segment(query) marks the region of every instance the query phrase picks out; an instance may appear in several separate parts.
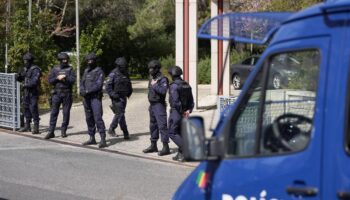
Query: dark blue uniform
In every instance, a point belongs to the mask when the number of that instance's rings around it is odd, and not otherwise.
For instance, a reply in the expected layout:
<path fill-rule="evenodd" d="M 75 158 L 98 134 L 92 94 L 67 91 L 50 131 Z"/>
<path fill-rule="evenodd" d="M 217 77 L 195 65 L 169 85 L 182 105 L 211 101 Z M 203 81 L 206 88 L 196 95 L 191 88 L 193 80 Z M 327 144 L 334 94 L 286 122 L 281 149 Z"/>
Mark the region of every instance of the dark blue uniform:
<path fill-rule="evenodd" d="M 179 88 L 183 81 L 182 79 L 178 78 L 177 78 L 170 84 L 169 93 L 169 101 L 171 109 L 170 110 L 170 114 L 168 122 L 169 128 L 168 130 L 169 136 L 172 140 L 179 148 L 181 152 L 181 149 L 183 144 L 183 140 L 182 140 L 180 127 L 184 112 L 186 112 L 182 107 L 179 94 Z M 192 112 L 192 111 L 194 107 L 194 103 L 193 98 L 189 100 L 193 102 L 190 105 L 189 111 Z"/>
<path fill-rule="evenodd" d="M 152 78 L 149 82 L 149 90 L 148 97 L 150 104 L 149 110 L 150 118 L 150 130 L 151 136 L 150 140 L 155 143 L 159 138 L 159 132 L 161 135 L 161 141 L 164 143 L 168 143 L 169 139 L 167 131 L 167 118 L 166 105 L 165 100 L 167 91 L 169 86 L 169 82 L 167 78 L 160 74 L 156 77 L 157 83 L 153 85 L 151 85 Z"/>
<path fill-rule="evenodd" d="M 69 124 L 70 116 L 70 111 L 72 104 L 72 87 L 76 80 L 76 74 L 71 66 L 64 66 L 60 65 L 54 67 L 50 72 L 48 80 L 50 84 L 54 86 L 54 92 L 51 98 L 52 98 L 51 113 L 50 120 L 49 133 L 51 133 L 55 130 L 60 107 L 61 103 L 63 106 L 63 119 L 61 127 L 61 131 L 65 133 Z M 60 75 L 64 75 L 66 76 L 63 80 L 59 80 L 56 78 Z"/>
<path fill-rule="evenodd" d="M 105 138 L 105 126 L 104 122 L 102 118 L 103 114 L 102 103 L 102 90 L 104 78 L 104 73 L 100 67 L 93 68 L 89 67 L 84 71 L 83 77 L 80 84 L 80 92 L 84 97 L 84 101 L 83 101 L 88 129 L 88 133 L 90 136 L 94 136 L 96 132 L 96 126 L 100 134 L 100 136 Z"/>
<path fill-rule="evenodd" d="M 26 119 L 26 123 L 31 123 L 32 119 L 33 119 L 34 124 L 39 124 L 39 119 L 40 121 L 38 110 L 38 101 L 39 93 L 40 81 L 41 71 L 39 67 L 35 65 L 31 65 L 30 67 L 24 67 L 22 71 L 18 74 L 17 81 L 22 82 L 24 90 L 23 89 L 24 94 L 23 95 L 24 115 Z"/>
<path fill-rule="evenodd" d="M 125 110 L 127 103 L 127 98 L 132 92 L 132 88 L 128 88 L 128 84 L 117 85 L 123 80 L 127 81 L 130 85 L 131 86 L 130 80 L 127 75 L 122 74 L 119 70 L 120 69 L 116 68 L 109 74 L 108 79 L 106 85 L 106 90 L 110 97 L 112 101 L 112 105 L 114 110 L 115 110 L 115 114 L 113 119 L 110 125 L 110 129 L 114 130 L 118 125 L 119 124 L 121 129 L 126 137 L 129 135 L 125 118 Z M 124 88 L 116 88 L 118 87 L 126 87 Z"/>

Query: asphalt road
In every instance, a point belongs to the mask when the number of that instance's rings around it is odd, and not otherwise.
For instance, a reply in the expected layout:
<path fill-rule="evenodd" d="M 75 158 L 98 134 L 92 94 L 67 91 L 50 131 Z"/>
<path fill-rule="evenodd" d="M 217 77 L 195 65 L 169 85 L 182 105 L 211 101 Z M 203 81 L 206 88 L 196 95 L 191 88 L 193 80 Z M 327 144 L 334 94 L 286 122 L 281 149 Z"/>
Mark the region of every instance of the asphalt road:
<path fill-rule="evenodd" d="M 179 165 L 140 158 L 131 157 L 110 153 L 66 145 L 18 136 L 0 132 L 0 200 L 5 199 L 23 199 L 27 200 L 48 199 L 52 200 L 59 199 L 113 199 L 124 200 L 149 199 L 153 200 L 162 199 L 170 199 L 176 189 L 193 168 Z"/>

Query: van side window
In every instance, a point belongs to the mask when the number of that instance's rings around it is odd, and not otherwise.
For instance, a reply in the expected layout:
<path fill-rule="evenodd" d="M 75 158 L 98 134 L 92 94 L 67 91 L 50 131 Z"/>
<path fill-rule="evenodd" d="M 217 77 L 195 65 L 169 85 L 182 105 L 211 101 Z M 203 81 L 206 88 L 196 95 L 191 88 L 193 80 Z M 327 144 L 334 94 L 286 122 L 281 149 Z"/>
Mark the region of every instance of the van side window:
<path fill-rule="evenodd" d="M 319 65 L 320 61 L 319 52 L 315 50 L 307 50 L 309 51 L 293 52 L 279 54 L 272 57 L 270 61 L 270 66 L 267 78 L 267 88 L 265 92 L 265 100 L 262 117 L 261 148 L 261 153 L 264 154 L 303 150 L 308 145 L 311 134 L 316 98 L 316 94 L 319 72 Z M 272 89 L 274 84 L 279 84 L 281 89 Z"/>
<path fill-rule="evenodd" d="M 250 87 L 248 97 L 248 101 L 244 105 L 240 105 L 239 111 L 239 115 L 236 119 L 234 123 L 232 123 L 230 134 L 228 137 L 228 155 L 249 156 L 255 154 L 254 150 L 256 143 L 256 139 L 255 141 L 256 135 L 257 119 L 260 99 L 262 94 L 261 95 L 262 82 L 260 81 L 262 77 L 262 71 L 260 71 L 255 79 L 256 80 Z"/>
<path fill-rule="evenodd" d="M 319 73 L 320 55 L 318 50 L 305 50 L 278 54 L 270 57 L 265 63 L 265 73 L 261 72 L 255 79 L 255 83 L 251 86 L 249 90 L 251 94 L 243 105 L 240 106 L 241 110 L 236 118 L 234 117 L 229 137 L 228 154 L 236 156 L 249 156 L 259 154 L 266 155 L 280 153 L 300 151 L 304 149 L 308 144 L 310 139 L 313 121 L 317 86 Z"/>

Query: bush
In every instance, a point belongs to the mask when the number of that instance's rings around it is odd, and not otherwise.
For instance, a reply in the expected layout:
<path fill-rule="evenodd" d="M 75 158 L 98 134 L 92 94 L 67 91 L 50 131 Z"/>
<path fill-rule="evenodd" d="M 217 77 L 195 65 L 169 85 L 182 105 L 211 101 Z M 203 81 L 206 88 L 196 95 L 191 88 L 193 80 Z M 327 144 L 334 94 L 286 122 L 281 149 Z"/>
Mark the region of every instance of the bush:
<path fill-rule="evenodd" d="M 235 49 L 232 49 L 230 53 L 230 64 L 234 64 L 238 63 L 243 60 L 249 57 L 250 56 L 250 52 L 248 51 L 244 51 L 240 52 Z"/>
<path fill-rule="evenodd" d="M 170 67 L 175 65 L 175 60 L 174 56 L 170 54 L 166 57 L 162 57 L 160 60 L 162 66 L 161 71 L 163 75 L 169 78 L 169 80 L 171 80 L 171 76 L 168 74 L 168 70 Z"/>
<path fill-rule="evenodd" d="M 198 65 L 198 83 L 201 84 L 210 84 L 211 80 L 211 60 L 209 56 L 207 56 L 199 60 Z"/>

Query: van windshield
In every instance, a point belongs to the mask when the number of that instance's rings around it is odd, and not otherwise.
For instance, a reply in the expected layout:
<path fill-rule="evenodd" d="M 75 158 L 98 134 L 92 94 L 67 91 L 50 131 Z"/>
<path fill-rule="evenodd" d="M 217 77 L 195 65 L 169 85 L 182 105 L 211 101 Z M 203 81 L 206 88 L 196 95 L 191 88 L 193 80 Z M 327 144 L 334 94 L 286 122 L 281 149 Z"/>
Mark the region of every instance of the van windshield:
<path fill-rule="evenodd" d="M 228 154 L 238 156 L 249 156 L 257 154 L 270 154 L 282 152 L 299 151 L 303 149 L 308 145 L 312 128 L 313 118 L 316 99 L 316 93 L 319 73 L 320 55 L 318 50 L 305 50 L 278 54 L 270 57 L 265 62 L 265 66 L 258 75 L 248 91 L 249 95 L 246 102 L 242 102 L 239 113 L 233 117 L 232 125 L 228 138 Z M 257 135 L 258 131 L 262 134 Z"/>

